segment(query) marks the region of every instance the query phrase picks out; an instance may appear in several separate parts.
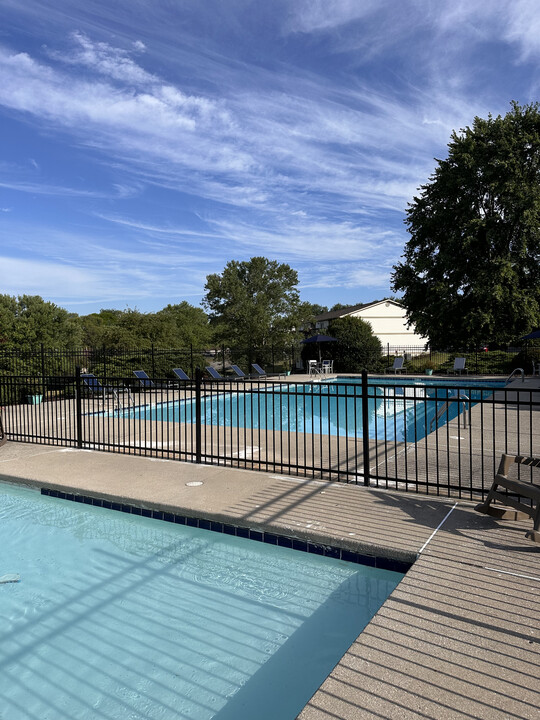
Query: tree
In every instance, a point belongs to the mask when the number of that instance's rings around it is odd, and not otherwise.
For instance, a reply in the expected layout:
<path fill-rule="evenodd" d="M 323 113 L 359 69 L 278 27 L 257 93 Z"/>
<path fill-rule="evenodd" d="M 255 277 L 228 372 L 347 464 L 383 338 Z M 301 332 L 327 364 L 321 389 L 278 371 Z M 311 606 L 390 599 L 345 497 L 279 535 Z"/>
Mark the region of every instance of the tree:
<path fill-rule="evenodd" d="M 503 117 L 474 118 L 473 126 L 452 134 L 447 160 L 438 160 L 435 172 L 407 209 L 406 225 L 411 236 L 405 247 L 403 261 L 394 266 L 393 291 L 403 291 L 401 301 L 407 309 L 407 315 L 419 334 L 429 337 L 433 345 L 448 348 L 487 342 L 501 345 L 513 341 L 540 324 L 540 114 L 538 103 L 522 107 L 512 102 L 512 111 Z"/>
<path fill-rule="evenodd" d="M 306 309 L 310 314 L 312 318 L 322 315 L 328 312 L 328 307 L 315 303 L 310 303 L 306 302 L 305 305 Z"/>
<path fill-rule="evenodd" d="M 82 338 L 82 331 L 78 316 L 67 311 L 51 302 L 44 301 L 40 296 L 21 295 L 16 298 L 6 295 L 0 295 L 0 341 L 7 346 L 29 349 L 39 347 L 42 343 L 45 348 L 66 348 L 79 346 Z"/>
<path fill-rule="evenodd" d="M 168 347 L 187 348 L 191 346 L 198 349 L 204 349 L 209 347 L 211 340 L 211 330 L 208 317 L 202 308 L 193 306 L 183 300 L 181 303 L 173 305 L 170 304 L 156 314 L 156 318 L 167 323 L 168 338 L 163 337 L 163 341 Z"/>
<path fill-rule="evenodd" d="M 269 260 L 263 257 L 254 257 L 245 262 L 233 261 L 228 262 L 222 273 L 207 275 L 203 304 L 210 312 L 210 318 L 216 333 L 217 341 L 227 344 L 236 349 L 245 362 L 269 362 L 272 352 L 281 354 L 291 345 L 295 338 L 296 331 L 305 319 L 307 304 L 300 303 L 297 287 L 298 279 L 297 272 L 288 265 Z"/>
<path fill-rule="evenodd" d="M 374 335 L 370 324 L 362 319 L 351 316 L 345 316 L 330 323 L 328 330 L 330 336 L 336 338 L 337 342 L 331 343 L 331 351 L 334 361 L 334 370 L 341 372 L 352 372 L 357 373 L 365 369 L 372 371 L 379 370 L 381 355 L 381 344 L 379 338 Z"/>

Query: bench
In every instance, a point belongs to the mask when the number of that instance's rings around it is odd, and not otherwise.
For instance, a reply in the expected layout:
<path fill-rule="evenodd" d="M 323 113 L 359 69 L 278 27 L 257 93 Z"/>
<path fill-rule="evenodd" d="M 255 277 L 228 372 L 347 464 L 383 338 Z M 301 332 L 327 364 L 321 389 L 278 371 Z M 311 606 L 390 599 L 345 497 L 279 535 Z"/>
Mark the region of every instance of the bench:
<path fill-rule="evenodd" d="M 527 531 L 526 538 L 540 544 L 540 485 L 521 480 L 508 478 L 508 472 L 514 463 L 530 467 L 540 467 L 540 458 L 503 454 L 502 455 L 498 470 L 492 485 L 484 502 L 475 507 L 476 511 L 503 519 L 510 519 L 517 520 L 529 517 L 533 519 L 533 530 Z M 499 492 L 498 488 L 503 488 L 514 495 L 531 500 L 531 504 L 526 504 L 503 492 Z M 491 505 L 495 501 L 502 503 L 503 507 Z"/>

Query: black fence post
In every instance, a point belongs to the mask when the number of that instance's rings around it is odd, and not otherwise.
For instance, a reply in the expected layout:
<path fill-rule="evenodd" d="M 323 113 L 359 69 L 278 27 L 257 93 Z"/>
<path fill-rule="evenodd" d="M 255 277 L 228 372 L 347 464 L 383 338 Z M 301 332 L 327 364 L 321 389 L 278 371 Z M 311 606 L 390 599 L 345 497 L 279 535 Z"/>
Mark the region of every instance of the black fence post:
<path fill-rule="evenodd" d="M 202 443 L 201 397 L 202 375 L 202 371 L 198 366 L 195 371 L 195 410 L 196 416 L 195 421 L 196 425 L 195 444 L 195 461 L 200 464 L 202 457 Z"/>
<path fill-rule="evenodd" d="M 80 366 L 76 366 L 75 386 L 76 414 L 76 433 L 77 447 L 82 449 L 83 445 L 82 411 L 82 400 L 81 393 L 82 389 L 81 384 L 81 370 Z"/>
<path fill-rule="evenodd" d="M 368 374 L 365 368 L 362 372 L 362 429 L 363 451 L 364 485 L 369 487 L 370 483 L 370 458 L 369 435 L 369 420 L 368 397 Z"/>
<path fill-rule="evenodd" d="M 44 399 L 45 397 L 46 392 L 45 375 L 45 358 L 44 345 L 45 344 L 41 343 L 41 364 L 42 386 L 42 393 Z"/>
<path fill-rule="evenodd" d="M 155 354 L 154 343 L 152 343 L 151 346 L 151 356 L 152 374 L 152 378 L 154 378 L 154 380 L 156 376 L 155 373 Z"/>

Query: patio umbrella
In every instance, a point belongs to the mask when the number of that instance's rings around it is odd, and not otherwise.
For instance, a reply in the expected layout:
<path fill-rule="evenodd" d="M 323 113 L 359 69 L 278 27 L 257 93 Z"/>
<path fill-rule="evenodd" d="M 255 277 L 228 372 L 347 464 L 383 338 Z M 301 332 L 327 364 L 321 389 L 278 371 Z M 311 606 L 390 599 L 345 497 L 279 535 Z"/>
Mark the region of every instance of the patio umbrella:
<path fill-rule="evenodd" d="M 300 342 L 303 344 L 317 343 L 318 345 L 319 358 L 319 362 L 321 362 L 321 343 L 326 342 L 335 342 L 339 341 L 336 338 L 320 334 L 318 334 L 311 337 L 305 339 Z"/>
<path fill-rule="evenodd" d="M 540 330 L 536 330 L 521 338 L 519 339 L 523 340 L 536 339 L 540 338 Z"/>

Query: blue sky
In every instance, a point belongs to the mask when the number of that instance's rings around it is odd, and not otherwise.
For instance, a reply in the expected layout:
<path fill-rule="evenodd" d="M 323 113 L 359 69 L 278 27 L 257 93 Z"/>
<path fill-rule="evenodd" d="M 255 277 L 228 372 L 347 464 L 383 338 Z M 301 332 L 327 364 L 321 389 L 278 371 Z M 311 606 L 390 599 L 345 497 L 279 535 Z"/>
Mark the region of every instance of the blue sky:
<path fill-rule="evenodd" d="M 0 224 L 0 294 L 35 294 L 81 315 L 104 308 L 136 308 L 146 313 L 183 300 L 199 305 L 208 273 L 221 272 L 227 262 L 261 255 L 290 265 L 298 271 L 301 299 L 326 305 L 368 302 L 390 294 L 390 274 L 407 241 L 403 210 L 433 171 L 436 157 L 445 157 L 451 131 L 471 124 L 474 117 L 507 113 L 512 99 L 524 104 L 539 98 L 540 8 L 536 0 L 173 0 L 0 0 Z"/>

